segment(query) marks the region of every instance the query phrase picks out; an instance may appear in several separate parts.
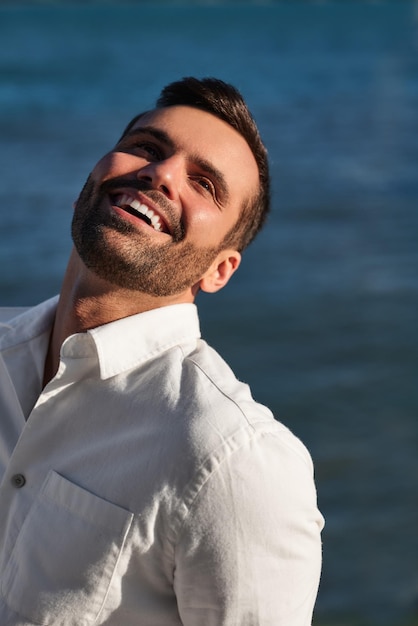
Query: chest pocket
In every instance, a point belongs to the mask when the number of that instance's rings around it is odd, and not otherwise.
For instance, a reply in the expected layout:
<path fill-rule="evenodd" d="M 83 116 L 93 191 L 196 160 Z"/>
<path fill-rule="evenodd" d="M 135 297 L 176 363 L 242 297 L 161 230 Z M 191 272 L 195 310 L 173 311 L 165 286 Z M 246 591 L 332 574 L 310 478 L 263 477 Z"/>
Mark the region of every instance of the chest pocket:
<path fill-rule="evenodd" d="M 32 623 L 44 626 L 89 626 L 95 622 L 106 598 L 115 568 L 133 518 L 133 514 L 84 490 L 51 470 L 45 481 L 39 496 L 32 506 L 23 525 L 8 563 L 2 577 L 2 595 L 11 609 Z"/>

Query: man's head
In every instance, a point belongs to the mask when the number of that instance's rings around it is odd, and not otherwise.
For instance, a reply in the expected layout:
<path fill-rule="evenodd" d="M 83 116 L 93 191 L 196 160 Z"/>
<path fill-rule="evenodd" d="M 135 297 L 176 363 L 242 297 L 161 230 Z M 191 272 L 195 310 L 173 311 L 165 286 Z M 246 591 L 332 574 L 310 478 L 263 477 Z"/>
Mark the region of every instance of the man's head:
<path fill-rule="evenodd" d="M 242 214 L 238 224 L 237 223 L 224 243 L 234 246 L 241 252 L 250 244 L 262 227 L 265 222 L 270 209 L 270 181 L 267 151 L 262 141 L 256 124 L 241 94 L 235 87 L 216 78 L 209 78 L 199 79 L 192 77 L 187 77 L 169 84 L 162 91 L 156 103 L 157 108 L 162 108 L 181 105 L 200 109 L 208 112 L 229 124 L 245 139 L 253 154 L 259 170 L 259 189 L 255 196 L 244 205 Z M 129 123 L 124 132 L 128 132 L 143 114 L 139 114 Z"/>
<path fill-rule="evenodd" d="M 163 90 L 155 109 L 137 116 L 128 126 L 113 150 L 100 160 L 91 174 L 76 204 L 73 222 L 73 238 L 79 255 L 87 267 L 99 276 L 120 287 L 159 297 L 194 294 L 199 290 L 216 291 L 226 284 L 240 263 L 240 251 L 249 243 L 261 226 L 268 209 L 268 173 L 266 153 L 255 125 L 241 97 L 234 88 L 214 79 L 199 80 L 190 78 L 170 85 Z"/>

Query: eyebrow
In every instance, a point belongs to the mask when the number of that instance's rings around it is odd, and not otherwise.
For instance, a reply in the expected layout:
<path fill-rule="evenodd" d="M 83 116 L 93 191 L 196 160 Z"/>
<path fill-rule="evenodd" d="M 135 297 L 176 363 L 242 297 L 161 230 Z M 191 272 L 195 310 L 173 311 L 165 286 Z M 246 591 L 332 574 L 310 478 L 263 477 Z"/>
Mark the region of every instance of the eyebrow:
<path fill-rule="evenodd" d="M 229 198 L 229 189 L 225 177 L 221 171 L 209 161 L 196 154 L 192 154 L 190 158 L 191 162 L 198 166 L 201 170 L 209 175 L 214 181 L 221 197 L 223 203 L 227 202 Z M 153 126 L 148 125 L 146 126 L 138 126 L 128 131 L 122 139 L 142 134 L 148 134 L 172 150 L 176 150 L 176 144 L 167 132 Z"/>
<path fill-rule="evenodd" d="M 169 135 L 164 131 L 155 127 L 151 126 L 138 126 L 130 130 L 125 134 L 122 138 L 130 137 L 141 134 L 146 134 L 150 135 L 157 140 L 164 144 L 169 148 L 174 149 L 175 145 L 173 141 Z"/>

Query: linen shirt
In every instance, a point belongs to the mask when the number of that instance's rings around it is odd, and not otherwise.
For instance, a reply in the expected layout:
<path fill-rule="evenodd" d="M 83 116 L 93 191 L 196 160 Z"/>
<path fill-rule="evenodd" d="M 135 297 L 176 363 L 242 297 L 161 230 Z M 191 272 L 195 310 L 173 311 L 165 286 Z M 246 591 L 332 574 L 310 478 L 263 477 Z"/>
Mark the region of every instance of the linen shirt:
<path fill-rule="evenodd" d="M 318 512 L 311 459 L 304 445 L 264 407 L 252 400 L 248 386 L 238 381 L 222 358 L 200 338 L 197 310 L 194 304 L 178 304 L 139 314 L 67 338 L 62 347 L 59 371 L 42 391 L 43 368 L 56 306 L 54 299 L 26 311 L 0 327 L 0 622 L 4 626 L 51 625 L 72 626 L 106 625 L 123 626 L 306 626 L 310 624 L 320 576 L 322 515 Z"/>

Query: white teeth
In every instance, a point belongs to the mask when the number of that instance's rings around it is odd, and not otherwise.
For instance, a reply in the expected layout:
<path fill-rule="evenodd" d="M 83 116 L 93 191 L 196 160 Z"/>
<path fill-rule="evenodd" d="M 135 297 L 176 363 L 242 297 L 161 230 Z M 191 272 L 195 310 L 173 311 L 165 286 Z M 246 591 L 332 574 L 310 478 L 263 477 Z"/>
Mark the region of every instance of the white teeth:
<path fill-rule="evenodd" d="M 163 231 L 161 220 L 159 216 L 151 209 L 137 200 L 132 198 L 126 194 L 123 194 L 119 200 L 118 205 L 122 207 L 128 205 L 137 212 L 149 218 L 154 229 L 158 231 Z"/>
<path fill-rule="evenodd" d="M 141 203 L 137 200 L 135 199 L 130 202 L 129 201 L 128 197 L 126 203 L 127 204 L 128 204 L 133 208 L 139 211 L 141 206 Z"/>
<path fill-rule="evenodd" d="M 161 230 L 160 220 L 158 216 L 157 215 L 153 215 L 151 218 L 151 223 L 154 228 L 155 229 L 159 231 Z"/>

